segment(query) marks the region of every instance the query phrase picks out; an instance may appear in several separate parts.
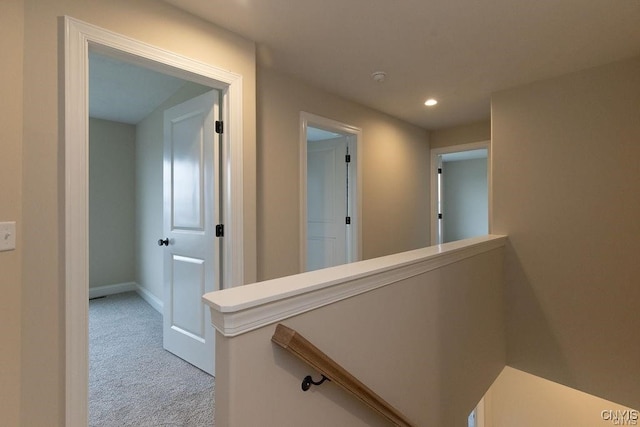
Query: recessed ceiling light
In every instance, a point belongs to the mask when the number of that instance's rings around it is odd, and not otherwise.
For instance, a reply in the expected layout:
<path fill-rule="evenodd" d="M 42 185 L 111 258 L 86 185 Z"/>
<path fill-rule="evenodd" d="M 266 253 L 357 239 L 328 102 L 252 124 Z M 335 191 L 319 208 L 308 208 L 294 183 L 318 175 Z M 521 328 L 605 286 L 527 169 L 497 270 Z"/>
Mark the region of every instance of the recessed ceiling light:
<path fill-rule="evenodd" d="M 438 102 L 438 101 L 432 98 L 431 98 L 426 101 L 425 100 L 425 105 L 428 106 L 433 106 L 437 104 Z"/>

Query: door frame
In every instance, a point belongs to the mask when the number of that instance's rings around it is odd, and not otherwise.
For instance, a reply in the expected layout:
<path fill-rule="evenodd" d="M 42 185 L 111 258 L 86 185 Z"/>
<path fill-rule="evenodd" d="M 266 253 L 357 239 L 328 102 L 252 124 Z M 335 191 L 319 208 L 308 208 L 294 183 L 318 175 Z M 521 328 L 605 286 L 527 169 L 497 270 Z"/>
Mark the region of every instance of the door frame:
<path fill-rule="evenodd" d="M 431 190 L 430 191 L 431 198 L 430 203 L 430 233 L 431 245 L 437 245 L 440 233 L 438 229 L 438 159 L 440 155 L 483 149 L 487 149 L 487 179 L 488 201 L 488 229 L 490 234 L 492 230 L 492 179 L 491 156 L 491 140 L 487 140 L 470 143 L 430 149 L 430 168 L 431 172 L 430 183 Z"/>
<path fill-rule="evenodd" d="M 300 203 L 299 210 L 300 259 L 299 257 L 300 272 L 307 272 L 307 131 L 307 127 L 313 127 L 348 136 L 350 140 L 348 144 L 352 148 L 351 157 L 351 166 L 349 170 L 349 204 L 348 208 L 352 212 L 351 219 L 351 227 L 348 227 L 347 242 L 347 256 L 348 262 L 360 261 L 362 254 L 362 225 L 361 216 L 362 196 L 361 192 L 362 172 L 361 150 L 362 130 L 357 127 L 310 113 L 301 111 L 300 116 L 299 147 L 299 181 L 300 185 L 299 192 Z"/>
<path fill-rule="evenodd" d="M 243 245 L 243 157 L 242 76 L 174 53 L 66 16 L 62 20 L 64 35 L 63 107 L 60 114 L 64 156 L 64 242 L 61 248 L 64 257 L 65 297 L 65 425 L 69 427 L 87 426 L 88 418 L 88 216 L 88 55 L 89 49 L 164 73 L 205 85 L 221 91 L 222 118 L 225 122 L 225 131 L 222 137 L 222 174 L 225 180 L 221 193 L 223 205 L 222 216 L 225 222 L 225 237 L 222 244 L 222 286 L 229 287 L 244 284 Z"/>

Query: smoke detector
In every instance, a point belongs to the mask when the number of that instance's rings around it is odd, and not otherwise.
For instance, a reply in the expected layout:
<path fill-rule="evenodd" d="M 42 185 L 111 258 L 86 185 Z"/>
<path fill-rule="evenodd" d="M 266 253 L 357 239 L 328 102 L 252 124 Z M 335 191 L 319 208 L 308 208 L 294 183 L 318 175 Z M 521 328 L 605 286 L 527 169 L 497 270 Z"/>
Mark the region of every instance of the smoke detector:
<path fill-rule="evenodd" d="M 387 76 L 385 72 L 381 71 L 376 71 L 371 74 L 371 78 L 376 82 L 381 83 L 385 81 Z"/>

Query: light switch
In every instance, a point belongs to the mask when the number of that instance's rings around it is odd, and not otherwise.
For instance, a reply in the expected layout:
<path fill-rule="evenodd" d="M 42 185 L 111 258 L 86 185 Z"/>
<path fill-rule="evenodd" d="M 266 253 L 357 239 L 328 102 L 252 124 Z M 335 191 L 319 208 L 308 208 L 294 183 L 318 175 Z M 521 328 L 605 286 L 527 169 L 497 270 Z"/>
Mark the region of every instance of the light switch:
<path fill-rule="evenodd" d="M 15 250 L 16 244 L 16 222 L 0 222 L 0 251 L 6 251 Z"/>

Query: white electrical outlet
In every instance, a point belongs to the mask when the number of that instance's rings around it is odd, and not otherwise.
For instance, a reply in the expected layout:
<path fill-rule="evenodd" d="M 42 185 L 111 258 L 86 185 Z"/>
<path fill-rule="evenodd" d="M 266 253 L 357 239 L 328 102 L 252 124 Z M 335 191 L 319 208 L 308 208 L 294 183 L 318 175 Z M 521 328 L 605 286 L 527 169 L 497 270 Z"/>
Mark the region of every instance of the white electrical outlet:
<path fill-rule="evenodd" d="M 0 222 L 0 251 L 6 251 L 15 250 L 16 244 L 16 222 Z"/>

